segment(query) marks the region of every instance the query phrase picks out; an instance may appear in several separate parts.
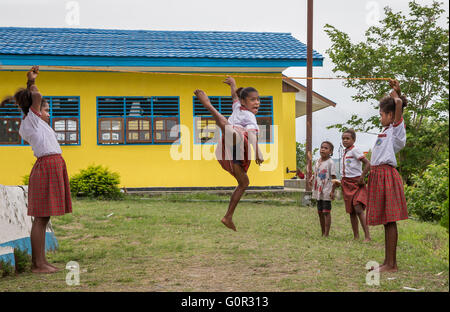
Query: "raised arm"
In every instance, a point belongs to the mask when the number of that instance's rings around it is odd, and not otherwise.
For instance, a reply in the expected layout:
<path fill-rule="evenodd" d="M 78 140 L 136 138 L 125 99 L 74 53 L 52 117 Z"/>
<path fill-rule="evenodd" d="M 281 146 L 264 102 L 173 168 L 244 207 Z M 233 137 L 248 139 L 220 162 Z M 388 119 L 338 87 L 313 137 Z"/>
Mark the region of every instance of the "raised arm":
<path fill-rule="evenodd" d="M 231 95 L 233 102 L 235 102 L 239 100 L 239 98 L 236 92 L 237 90 L 237 88 L 235 80 L 231 76 L 227 76 L 226 80 L 223 82 L 229 85 L 231 89 Z"/>
<path fill-rule="evenodd" d="M 31 93 L 32 99 L 32 103 L 31 107 L 36 111 L 39 112 L 40 110 L 42 100 L 42 96 L 39 91 L 36 85 L 35 84 L 35 79 L 37 78 L 39 71 L 39 66 L 33 66 L 27 74 L 27 80 L 28 78 L 27 84 L 27 88 Z"/>
<path fill-rule="evenodd" d="M 403 116 L 403 100 L 400 98 L 401 94 L 399 83 L 397 80 L 390 80 L 389 83 L 393 90 L 391 91 L 390 96 L 394 99 L 396 107 L 395 112 L 395 116 L 394 123 L 396 124 L 398 123 L 402 120 Z"/>

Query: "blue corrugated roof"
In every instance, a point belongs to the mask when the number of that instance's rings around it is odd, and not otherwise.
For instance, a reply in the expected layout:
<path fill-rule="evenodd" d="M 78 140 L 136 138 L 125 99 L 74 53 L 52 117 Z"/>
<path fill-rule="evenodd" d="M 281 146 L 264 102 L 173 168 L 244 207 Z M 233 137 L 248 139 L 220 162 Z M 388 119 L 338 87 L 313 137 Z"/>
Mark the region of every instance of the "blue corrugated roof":
<path fill-rule="evenodd" d="M 38 28 L 0 27 L 0 54 L 7 55 L 36 55 L 69 56 L 124 57 L 153 58 L 203 58 L 215 59 L 306 60 L 306 45 L 296 39 L 289 33 L 245 32 L 193 31 L 159 31 L 137 30 L 123 30 L 68 28 Z M 321 61 L 323 56 L 314 51 L 314 60 Z"/>

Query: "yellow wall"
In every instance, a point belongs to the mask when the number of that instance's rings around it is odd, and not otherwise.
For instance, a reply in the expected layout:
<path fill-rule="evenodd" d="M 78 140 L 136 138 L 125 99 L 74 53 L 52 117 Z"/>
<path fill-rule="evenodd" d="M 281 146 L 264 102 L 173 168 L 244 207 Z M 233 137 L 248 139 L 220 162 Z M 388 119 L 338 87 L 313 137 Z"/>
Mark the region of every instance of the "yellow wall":
<path fill-rule="evenodd" d="M 220 77 L 183 76 L 150 74 L 85 72 L 41 72 L 36 83 L 42 94 L 49 96 L 80 96 L 80 112 L 81 146 L 62 146 L 63 155 L 68 165 L 69 177 L 91 164 L 101 164 L 120 174 L 122 187 L 196 187 L 235 186 L 236 182 L 232 176 L 221 168 L 217 160 L 174 160 L 170 156 L 171 145 L 117 145 L 111 146 L 97 145 L 96 96 L 180 96 L 180 123 L 190 128 L 190 158 L 192 159 L 194 151 L 202 146 L 193 144 L 193 112 L 192 101 L 193 91 L 197 88 L 203 89 L 210 96 L 229 96 L 229 88 Z M 274 79 L 236 78 L 238 86 L 252 86 L 259 90 L 261 96 L 273 96 L 274 124 L 279 126 L 278 141 L 278 161 L 274 162 L 273 158 L 265 168 L 269 169 L 275 163 L 273 170 L 265 171 L 252 162 L 248 173 L 251 186 L 282 186 L 284 178 L 293 176 L 285 173 L 287 167 L 295 169 L 295 99 L 293 94 L 282 93 L 281 80 Z M 0 146 L 0 184 L 9 185 L 21 184 L 22 177 L 30 171 L 35 160 L 30 146 Z M 0 97 L 13 94 L 17 88 L 25 84 L 25 72 L 4 71 L 0 73 Z M 268 149 L 269 145 L 261 144 L 262 151 Z"/>

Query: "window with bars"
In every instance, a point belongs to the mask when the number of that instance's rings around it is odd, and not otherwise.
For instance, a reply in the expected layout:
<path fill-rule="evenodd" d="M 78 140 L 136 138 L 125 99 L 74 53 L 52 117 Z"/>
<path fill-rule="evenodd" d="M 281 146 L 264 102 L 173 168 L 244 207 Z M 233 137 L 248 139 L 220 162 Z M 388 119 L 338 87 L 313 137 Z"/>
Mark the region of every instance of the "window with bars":
<path fill-rule="evenodd" d="M 179 97 L 175 96 L 153 97 L 103 97 L 97 97 L 98 142 L 100 144 L 145 144 L 174 143 L 179 137 L 179 131 L 172 131 L 173 126 L 179 125 Z"/>
<path fill-rule="evenodd" d="M 44 96 L 49 105 L 50 119 L 50 124 L 56 133 L 58 141 L 61 145 L 72 145 L 80 144 L 80 131 L 79 127 L 80 119 L 80 113 L 79 106 L 80 102 L 79 97 Z M 20 124 L 23 118 L 23 114 L 19 107 L 14 103 L 7 103 L 4 107 L 0 107 L 0 145 L 25 145 L 29 144 L 20 137 L 19 132 Z"/>
<path fill-rule="evenodd" d="M 194 130 L 194 143 L 199 144 L 206 144 L 204 143 L 214 144 L 218 142 L 221 132 L 208 110 L 207 111 L 194 95 L 193 100 Z M 256 118 L 260 131 L 259 130 L 258 141 L 260 143 L 272 143 L 273 107 L 273 96 L 266 96 L 264 97 L 260 97 L 260 106 Z M 213 106 L 223 115 L 228 118 L 232 113 L 232 100 L 231 96 L 210 96 L 209 98 Z"/>

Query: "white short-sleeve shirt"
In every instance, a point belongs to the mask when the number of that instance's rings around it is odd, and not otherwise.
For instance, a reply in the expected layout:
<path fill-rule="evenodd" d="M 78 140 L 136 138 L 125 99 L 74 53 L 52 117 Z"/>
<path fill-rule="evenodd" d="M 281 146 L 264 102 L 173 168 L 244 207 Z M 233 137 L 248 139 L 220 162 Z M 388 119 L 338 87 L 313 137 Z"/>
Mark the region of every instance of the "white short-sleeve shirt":
<path fill-rule="evenodd" d="M 353 145 L 353 146 L 346 149 L 343 156 L 342 161 L 341 172 L 341 176 L 350 178 L 357 177 L 361 176 L 362 172 L 362 164 L 361 160 L 366 157 L 359 149 Z"/>
<path fill-rule="evenodd" d="M 256 119 L 255 114 L 254 114 L 250 111 L 244 107 L 243 107 L 239 101 L 234 101 L 233 104 L 232 108 L 233 110 L 232 115 L 228 118 L 228 122 L 232 125 L 235 125 L 240 126 L 246 129 L 247 130 L 254 130 L 259 131 L 259 128 Z"/>
<path fill-rule="evenodd" d="M 336 176 L 336 173 L 334 161 L 330 158 L 325 161 L 318 160 L 315 165 L 314 173 L 313 188 L 313 192 L 312 196 L 317 200 L 331 200 L 330 196 L 332 189 L 332 184 L 331 180 L 333 175 Z"/>
<path fill-rule="evenodd" d="M 41 113 L 35 112 L 31 107 L 29 111 L 22 121 L 19 129 L 19 133 L 24 140 L 28 142 L 31 146 L 34 154 L 37 158 L 48 155 L 57 154 L 61 154 L 62 152 L 54 130 L 43 120 L 39 117 Z"/>
<path fill-rule="evenodd" d="M 396 124 L 392 124 L 388 127 L 385 128 L 381 134 L 379 134 L 376 142 L 372 150 L 371 161 L 371 165 L 378 165 L 387 164 L 396 167 L 397 163 L 395 154 L 399 152 L 406 144 L 406 131 L 404 122 L 402 117 L 400 122 Z"/>

